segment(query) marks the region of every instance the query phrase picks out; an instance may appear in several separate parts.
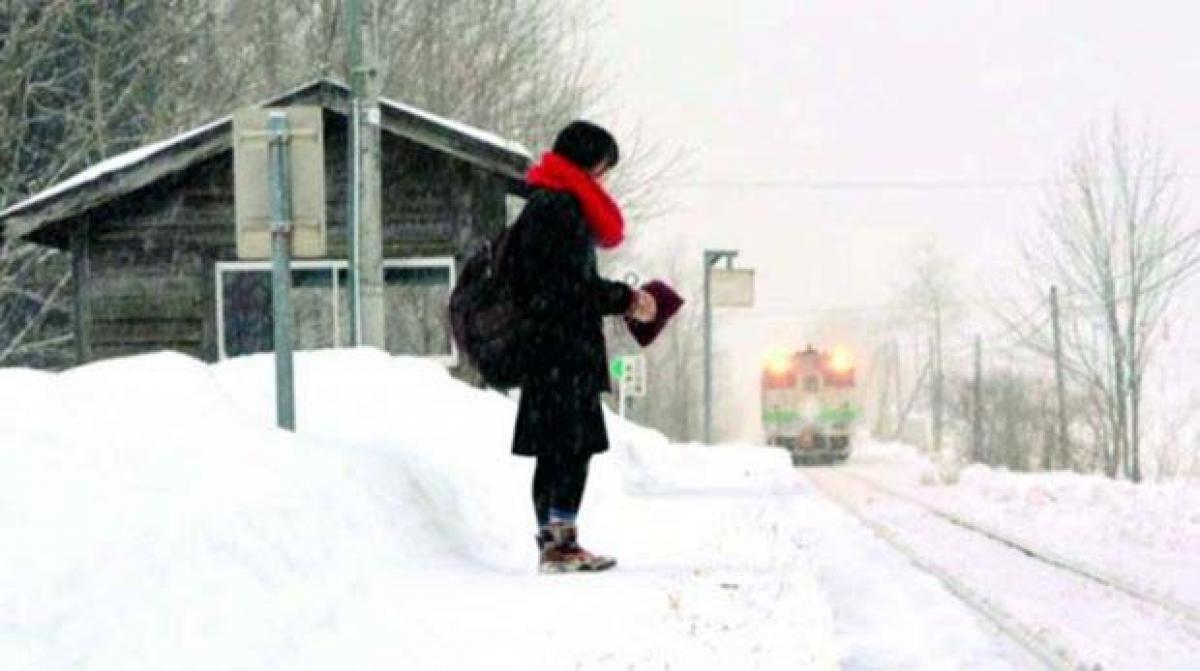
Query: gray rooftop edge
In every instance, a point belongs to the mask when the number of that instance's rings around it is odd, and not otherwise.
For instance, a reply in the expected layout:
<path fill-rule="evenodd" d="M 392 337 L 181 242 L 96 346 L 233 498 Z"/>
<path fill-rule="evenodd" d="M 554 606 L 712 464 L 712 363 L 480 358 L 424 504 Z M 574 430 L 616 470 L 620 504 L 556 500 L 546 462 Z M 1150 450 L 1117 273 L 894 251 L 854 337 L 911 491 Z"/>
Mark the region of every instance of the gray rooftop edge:
<path fill-rule="evenodd" d="M 195 142 L 200 143 L 232 130 L 232 115 L 227 115 L 163 140 L 145 145 L 105 159 L 67 178 L 0 211 L 0 222 L 9 236 L 7 221 L 16 218 L 36 217 L 36 211 L 57 201 L 63 196 L 92 184 L 106 177 L 130 171 L 150 160 L 174 149 Z M 492 133 L 381 96 L 379 101 L 382 112 L 402 120 L 408 124 L 426 125 L 459 136 L 467 153 L 486 152 L 501 160 L 509 167 L 508 176 L 515 178 L 532 159 L 530 152 L 520 143 L 502 138 Z M 254 104 L 260 108 L 282 104 L 311 93 L 321 93 L 325 87 L 349 100 L 350 88 L 341 82 L 328 78 L 319 78 L 296 87 L 274 98 Z M 63 220 L 80 212 L 74 212 L 21 228 L 16 237 L 25 235 L 44 224 Z M 431 146 L 418 132 L 399 134 L 420 144 Z M 344 113 L 322 98 L 321 104 L 325 109 L 338 113 Z M 121 192 L 136 190 L 136 186 Z"/>

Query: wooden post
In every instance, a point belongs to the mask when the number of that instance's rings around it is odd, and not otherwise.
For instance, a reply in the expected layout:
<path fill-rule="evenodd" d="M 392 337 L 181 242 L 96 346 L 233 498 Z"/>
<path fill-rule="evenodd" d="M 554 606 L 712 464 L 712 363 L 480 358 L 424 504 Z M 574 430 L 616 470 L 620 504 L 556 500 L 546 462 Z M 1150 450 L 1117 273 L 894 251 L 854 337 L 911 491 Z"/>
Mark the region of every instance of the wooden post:
<path fill-rule="evenodd" d="M 1069 447 L 1065 405 L 1066 401 L 1064 372 L 1063 367 L 1060 316 L 1057 288 L 1053 285 L 1050 290 L 1050 297 L 1054 347 L 1054 358 L 1056 385 L 1056 405 L 1057 423 L 1056 440 L 1060 466 L 1065 466 L 1069 461 Z"/>

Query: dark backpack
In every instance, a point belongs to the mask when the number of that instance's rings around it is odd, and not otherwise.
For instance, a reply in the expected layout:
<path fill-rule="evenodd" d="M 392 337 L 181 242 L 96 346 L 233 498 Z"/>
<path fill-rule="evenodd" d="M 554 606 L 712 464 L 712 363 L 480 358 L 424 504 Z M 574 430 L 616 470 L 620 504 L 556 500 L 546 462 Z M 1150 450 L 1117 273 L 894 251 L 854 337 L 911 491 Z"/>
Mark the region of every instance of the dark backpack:
<path fill-rule="evenodd" d="M 534 325 L 517 304 L 510 280 L 505 255 L 512 230 L 510 226 L 466 259 L 450 297 L 449 311 L 452 334 L 458 348 L 479 371 L 488 386 L 503 390 L 519 386 L 524 365 L 523 346 Z"/>

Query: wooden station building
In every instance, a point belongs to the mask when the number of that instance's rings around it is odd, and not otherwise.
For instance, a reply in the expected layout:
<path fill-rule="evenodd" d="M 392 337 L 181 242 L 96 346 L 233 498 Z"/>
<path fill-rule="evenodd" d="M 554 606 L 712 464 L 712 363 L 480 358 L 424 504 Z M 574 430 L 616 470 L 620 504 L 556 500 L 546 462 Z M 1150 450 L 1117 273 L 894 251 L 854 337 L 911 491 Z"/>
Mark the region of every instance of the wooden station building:
<path fill-rule="evenodd" d="M 171 138 L 115 156 L 0 212 L 5 237 L 55 247 L 73 254 L 75 339 L 79 362 L 164 349 L 177 350 L 208 361 L 272 349 L 270 262 L 240 262 L 236 255 L 232 115 Z M 456 362 L 445 314 L 449 292 L 463 257 L 506 223 L 507 198 L 524 194 L 523 176 L 532 158 L 522 146 L 489 133 L 381 97 L 382 219 L 387 349 L 393 353 L 435 357 L 452 365 Z M 327 258 L 293 260 L 293 310 L 297 350 L 350 344 L 347 275 L 347 142 L 350 89 L 324 78 L 260 104 L 264 107 L 314 105 L 323 108 L 328 240 Z"/>

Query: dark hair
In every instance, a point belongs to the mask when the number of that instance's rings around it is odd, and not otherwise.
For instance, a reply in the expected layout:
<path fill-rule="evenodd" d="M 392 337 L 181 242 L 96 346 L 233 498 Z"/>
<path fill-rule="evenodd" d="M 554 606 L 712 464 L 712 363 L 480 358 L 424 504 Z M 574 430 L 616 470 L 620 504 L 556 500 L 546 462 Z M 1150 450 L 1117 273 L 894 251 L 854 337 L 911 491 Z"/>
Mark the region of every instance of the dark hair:
<path fill-rule="evenodd" d="M 606 163 L 609 168 L 616 166 L 619 160 L 619 149 L 615 138 L 605 129 L 595 124 L 578 119 L 566 126 L 556 137 L 552 150 L 584 170 L 590 170 L 602 162 Z"/>

